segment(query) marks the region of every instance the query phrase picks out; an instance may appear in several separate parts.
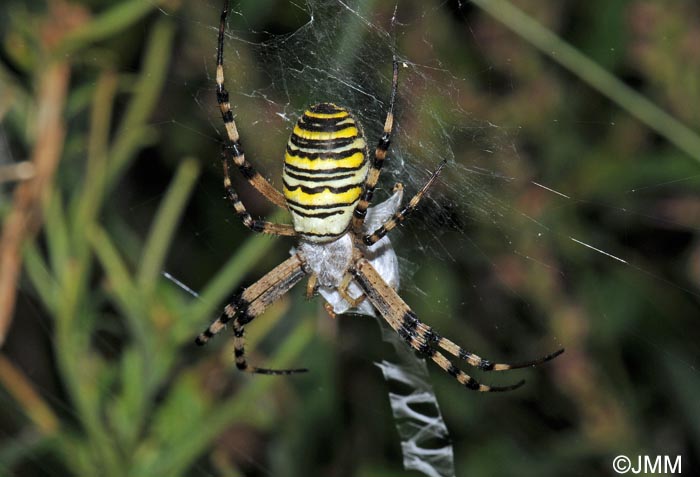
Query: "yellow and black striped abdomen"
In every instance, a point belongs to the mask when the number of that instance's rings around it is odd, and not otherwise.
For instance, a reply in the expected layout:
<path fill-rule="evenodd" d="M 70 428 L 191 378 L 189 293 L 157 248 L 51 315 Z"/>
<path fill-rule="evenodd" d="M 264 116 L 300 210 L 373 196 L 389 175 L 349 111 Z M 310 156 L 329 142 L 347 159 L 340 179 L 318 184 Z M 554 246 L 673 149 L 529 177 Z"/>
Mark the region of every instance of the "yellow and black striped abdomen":
<path fill-rule="evenodd" d="M 366 144 L 361 127 L 348 110 L 330 103 L 320 103 L 309 108 L 298 121 L 288 142 L 283 173 L 284 194 L 291 212 L 295 230 L 308 241 L 321 242 L 333 240 L 344 234 L 350 223 L 353 211 L 359 200 L 368 169 Z"/>

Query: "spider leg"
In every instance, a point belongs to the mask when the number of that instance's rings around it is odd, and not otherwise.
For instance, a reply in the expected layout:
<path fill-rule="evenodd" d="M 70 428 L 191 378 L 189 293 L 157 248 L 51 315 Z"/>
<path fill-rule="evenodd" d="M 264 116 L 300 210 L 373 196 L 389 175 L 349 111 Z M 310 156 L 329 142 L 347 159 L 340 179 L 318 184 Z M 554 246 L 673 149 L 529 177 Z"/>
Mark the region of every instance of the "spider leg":
<path fill-rule="evenodd" d="M 333 319 L 337 318 L 337 314 L 335 313 L 332 305 L 327 302 L 325 302 L 323 306 L 328 315 Z"/>
<path fill-rule="evenodd" d="M 220 317 L 213 322 L 194 341 L 200 346 L 206 344 L 210 338 L 222 330 L 229 321 L 233 320 L 235 362 L 238 369 L 244 371 L 261 374 L 289 374 L 308 371 L 304 369 L 286 369 L 276 370 L 249 366 L 246 360 L 244 349 L 245 345 L 244 326 L 264 312 L 267 307 L 285 294 L 306 275 L 303 262 L 299 255 L 294 255 L 237 295 L 224 309 Z"/>
<path fill-rule="evenodd" d="M 482 384 L 452 364 L 444 355 L 433 347 L 439 343 L 440 337 L 428 327 L 419 321 L 414 313 L 395 291 L 385 283 L 379 274 L 366 259 L 360 259 L 351 272 L 369 300 L 394 330 L 413 348 L 432 360 L 445 371 L 470 390 L 485 392 L 496 392 L 513 390 L 523 385 L 524 380 L 510 386 L 490 386 Z"/>
<path fill-rule="evenodd" d="M 224 85 L 223 58 L 225 30 L 226 19 L 229 11 L 229 1 L 225 0 L 220 19 L 217 47 L 216 88 L 217 99 L 226 131 L 227 137 L 225 148 L 230 151 L 232 160 L 246 180 L 260 193 L 272 203 L 282 208 L 287 209 L 286 201 L 282 193 L 277 190 L 246 160 L 240 138 L 230 105 L 229 94 Z M 225 176 L 228 180 L 228 170 Z"/>
<path fill-rule="evenodd" d="M 398 60 L 394 54 L 392 63 L 393 67 L 392 86 L 390 97 L 389 108 L 386 117 L 382 136 L 380 138 L 376 147 L 373 161 L 364 184 L 364 190 L 356 207 L 353 213 L 352 226 L 353 230 L 357 233 L 361 232 L 367 211 L 372 199 L 374 191 L 379 179 L 380 173 L 390 145 L 393 129 L 394 117 L 393 113 L 396 95 L 398 87 Z"/>
<path fill-rule="evenodd" d="M 551 360 L 555 358 L 564 352 L 564 348 L 561 348 L 551 353 L 536 359 L 517 363 L 496 363 L 492 362 L 466 350 L 450 340 L 440 336 L 435 344 L 439 347 L 462 360 L 466 361 L 470 365 L 476 367 L 484 371 L 501 371 L 535 366 Z M 419 327 L 425 327 L 427 333 L 434 335 L 438 336 L 431 328 L 419 322 Z"/>
<path fill-rule="evenodd" d="M 246 227 L 255 232 L 280 236 L 295 236 L 296 234 L 292 225 L 286 224 L 279 224 L 261 220 L 253 219 L 235 191 L 232 185 L 229 174 L 227 156 L 227 148 L 222 149 L 222 159 L 224 174 L 224 187 L 228 198 L 232 204 L 234 210 Z"/>
<path fill-rule="evenodd" d="M 429 188 L 432 186 L 446 164 L 446 160 L 443 160 L 428 180 L 418 192 L 414 195 L 406 206 L 401 210 L 396 213 L 380 227 L 371 234 L 363 236 L 363 242 L 367 245 L 373 245 L 404 220 L 410 213 L 414 211 Z"/>
<path fill-rule="evenodd" d="M 316 293 L 318 289 L 318 276 L 316 273 L 312 273 L 309 278 L 306 289 L 306 298 L 310 301 Z"/>
<path fill-rule="evenodd" d="M 346 271 L 341 282 L 337 289 L 338 292 L 343 299 L 349 304 L 351 308 L 355 308 L 359 306 L 366 298 L 364 294 L 356 298 L 354 298 L 348 293 L 348 289 L 353 279 L 353 275 Z"/>

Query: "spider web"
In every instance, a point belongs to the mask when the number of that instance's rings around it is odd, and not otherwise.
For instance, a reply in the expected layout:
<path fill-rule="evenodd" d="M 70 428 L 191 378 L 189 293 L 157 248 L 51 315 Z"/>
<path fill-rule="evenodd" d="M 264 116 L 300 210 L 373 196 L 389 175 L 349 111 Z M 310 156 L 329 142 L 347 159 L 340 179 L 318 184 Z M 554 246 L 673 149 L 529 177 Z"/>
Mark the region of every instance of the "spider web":
<path fill-rule="evenodd" d="M 549 351 L 567 345 L 551 326 L 554 319 L 540 316 L 541 304 L 521 295 L 522 269 L 529 268 L 547 286 L 554 278 L 562 281 L 561 293 L 566 293 L 566 283 L 575 281 L 577 262 L 596 261 L 604 273 L 630 281 L 647 281 L 673 289 L 692 301 L 698 298 L 697 286 L 667 276 L 646 264 L 642 250 L 616 241 L 615 220 L 628 223 L 638 219 L 683 227 L 660 207 L 648 209 L 645 191 L 664 188 L 679 181 L 696 183 L 698 179 L 683 172 L 674 178 L 632 183 L 621 178 L 618 193 L 621 205 L 602 202 L 567 183 L 552 183 L 538 174 L 532 146 L 522 139 L 525 122 L 514 125 L 490 118 L 479 103 L 477 83 L 507 95 L 516 89 L 495 70 L 504 69 L 509 52 L 499 52 L 503 61 L 492 65 L 494 51 L 477 29 L 458 14 L 468 32 L 463 41 L 472 41 L 482 56 L 468 72 L 460 69 L 445 50 L 444 33 L 430 28 L 449 6 L 407 1 L 398 2 L 395 47 L 390 30 L 394 4 L 332 0 L 311 0 L 284 4 L 286 18 L 296 18 L 296 23 L 279 25 L 274 31 L 259 30 L 255 21 L 256 9 L 247 4 L 234 6 L 227 32 L 225 51 L 226 83 L 250 161 L 279 188 L 281 184 L 282 149 L 296 120 L 308 105 L 328 100 L 349 108 L 361 122 L 370 145 L 375 145 L 383 125 L 389 95 L 392 52 L 401 61 L 395 132 L 377 193 L 377 201 L 387 197 L 396 181 L 405 184 L 408 197 L 417 190 L 443 158 L 449 163 L 438 184 L 423 201 L 420 211 L 391 237 L 398 254 L 402 257 L 402 286 L 400 292 L 409 304 L 432 311 L 424 320 L 488 321 L 490 332 L 517 334 L 523 327 L 518 318 L 488 300 L 492 287 L 499 287 L 507 300 L 517 302 L 544 337 L 539 343 Z M 199 19 L 187 19 L 201 27 L 201 38 L 210 45 L 211 53 L 198 58 L 210 84 L 186 87 L 209 128 L 172 118 L 177 128 L 206 136 L 215 144 L 225 137 L 213 99 L 214 42 L 220 5 L 208 0 Z M 431 294 L 442 285 L 430 280 L 430 271 L 442 267 L 451 268 L 465 265 L 465 255 L 471 256 L 468 263 L 489 276 L 485 282 L 478 276 L 468 277 L 456 286 L 467 288 L 458 304 L 437 300 Z M 604 215 L 598 228 L 554 216 L 540 217 L 537 210 L 542 202 L 556 203 L 563 216 L 591 208 Z M 567 128 L 583 126 L 583 119 L 556 118 L 547 134 L 565 135 Z M 653 337 L 629 331 L 634 340 L 645 342 L 650 354 L 661 351 L 662 344 Z M 597 123 L 584 125 L 598 133 L 619 127 L 612 118 L 596 118 Z M 674 353 L 662 353 L 666 361 L 695 373 L 695 366 Z M 611 310 L 603 303 L 597 311 L 602 321 Z M 459 317 L 446 317 L 452 307 L 465 312 Z M 673 335 L 682 336 L 684 330 L 670 322 Z M 219 198 L 212 194 L 212 203 L 222 208 Z M 684 226 L 697 236 L 697 225 Z M 218 164 L 212 161 L 212 174 L 218 174 Z M 528 346 L 533 357 L 541 347 Z M 463 45 L 450 45 L 458 55 Z M 401 434 L 405 444 L 411 438 Z"/>
<path fill-rule="evenodd" d="M 256 165 L 276 187 L 281 188 L 279 143 L 284 145 L 291 129 L 307 106 L 322 101 L 332 101 L 351 109 L 362 125 L 372 150 L 382 130 L 389 99 L 392 54 L 395 50 L 400 63 L 400 82 L 390 160 L 386 162 L 377 191 L 377 202 L 387 198 L 394 184 L 400 182 L 406 185 L 408 198 L 420 188 L 442 159 L 450 162 L 440 182 L 424 200 L 416 218 L 394 234 L 404 236 L 403 245 L 408 252 L 402 262 L 407 274 L 415 272 L 410 255 L 419 254 L 443 261 L 458 261 L 453 255 L 455 239 L 459 248 L 472 248 L 476 254 L 488 255 L 465 234 L 471 228 L 486 225 L 505 246 L 509 245 L 508 231 L 518 229 L 523 223 L 513 224 L 514 218 L 544 231 L 548 228 L 510 206 L 508 190 L 527 180 L 512 175 L 513 163 L 520 160 L 515 141 L 519 127 L 506 128 L 473 116 L 470 110 L 469 76 L 456 76 L 434 50 L 429 33 L 422 39 L 425 62 L 418 63 L 402 55 L 400 44 L 405 32 L 420 27 L 421 22 L 402 23 L 402 9 L 398 8 L 397 37 L 399 48 L 395 49 L 390 31 L 393 5 L 387 5 L 383 15 L 373 12 L 379 18 L 367 18 L 363 2 L 310 1 L 303 3 L 290 2 L 290 7 L 299 17 L 299 25 L 289 33 L 272 33 L 238 26 L 249 22 L 245 5 L 234 7 L 226 41 L 226 84 L 233 103 L 243 110 L 261 111 L 252 117 L 238 117 L 238 123 L 249 149 L 261 145 L 257 138 L 264 138 L 263 151 L 250 151 Z M 217 142 L 223 135 L 217 110 L 211 101 L 211 88 L 193 90 L 192 96 L 210 122 Z M 213 82 L 214 58 L 206 58 L 204 66 Z M 438 104 L 424 101 L 426 94 L 440 90 Z M 431 7 L 421 12 L 420 18 L 441 14 L 439 9 Z M 233 67 L 243 54 L 253 57 L 245 58 L 245 68 Z M 217 10 L 216 2 L 208 4 L 213 11 Z"/>
<path fill-rule="evenodd" d="M 239 95 L 263 101 L 272 114 L 265 125 L 264 130 L 289 131 L 307 105 L 323 101 L 332 101 L 349 108 L 363 125 L 370 144 L 376 144 L 388 105 L 388 91 L 391 80 L 392 38 L 388 30 L 390 21 L 385 21 L 385 27 L 368 21 L 359 10 L 345 3 L 309 2 L 303 8 L 303 15 L 308 15 L 308 21 L 291 34 L 270 37 L 258 43 L 251 44 L 234 30 L 226 47 L 235 51 L 238 42 L 243 42 L 260 58 L 261 87 L 246 92 L 238 82 L 246 81 L 245 75 L 228 76 L 227 87 L 232 93 L 232 103 L 237 104 Z M 401 440 L 405 469 L 414 469 L 428 476 L 454 476 L 453 454 L 448 432 L 431 386 L 424 361 L 416 358 L 397 337 L 385 332 L 385 340 L 393 343 L 399 353 L 400 365 L 384 360 L 379 365 L 387 381 L 395 381 L 414 388 L 408 395 L 388 393 Z M 412 112 L 416 120 L 428 120 L 436 126 L 433 135 L 415 138 L 397 122 L 393 143 L 401 145 L 392 149 L 392 159 L 384 171 L 383 186 L 378 189 L 377 197 L 382 198 L 395 182 L 405 182 L 411 191 L 416 190 L 442 158 L 454 158 L 449 142 L 449 127 L 429 109 L 419 103 L 404 102 L 404 107 L 396 108 L 399 116 L 403 110 Z M 420 87 L 425 89 L 430 80 L 425 71 L 411 67 L 407 60 L 400 58 L 402 85 L 421 83 Z M 446 214 L 435 199 L 431 199 L 437 221 L 444 221 Z M 412 155 L 423 154 L 424 149 L 427 163 L 422 165 L 405 159 Z M 430 242 L 417 242 L 417 248 L 423 252 L 433 248 Z M 403 276 L 410 274 L 411 262 L 403 261 Z M 403 102 L 406 96 L 402 87 L 398 101 Z M 246 16 L 245 11 L 233 11 L 234 15 Z M 381 97 L 377 91 L 387 91 Z M 373 46 L 383 44 L 379 50 Z"/>

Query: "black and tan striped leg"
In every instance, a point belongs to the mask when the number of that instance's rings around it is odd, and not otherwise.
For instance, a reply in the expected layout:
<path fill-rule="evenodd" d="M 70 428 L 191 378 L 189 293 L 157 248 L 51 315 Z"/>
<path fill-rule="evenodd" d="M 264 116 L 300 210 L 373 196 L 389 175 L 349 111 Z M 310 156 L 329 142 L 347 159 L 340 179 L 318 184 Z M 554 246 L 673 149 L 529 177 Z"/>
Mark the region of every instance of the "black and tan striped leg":
<path fill-rule="evenodd" d="M 380 227 L 372 233 L 363 237 L 363 242 L 367 245 L 373 245 L 399 224 L 404 221 L 407 216 L 416 209 L 427 190 L 432 186 L 446 164 L 446 160 L 443 160 L 428 180 L 419 191 L 415 194 L 404 208 L 396 213 Z"/>
<path fill-rule="evenodd" d="M 418 320 L 415 314 L 394 290 L 386 284 L 378 273 L 366 259 L 360 259 L 351 272 L 369 300 L 394 330 L 413 348 L 432 360 L 445 371 L 456 379 L 468 389 L 483 392 L 493 392 L 513 390 L 523 385 L 524 380 L 513 385 L 500 387 L 483 385 L 452 364 L 444 355 L 434 348 L 441 347 L 463 359 L 469 363 L 484 369 L 499 370 L 512 369 L 520 365 L 492 364 L 467 352 L 450 341 L 442 338 L 429 327 Z M 561 350 L 540 360 L 530 362 L 525 365 L 533 365 L 551 359 L 563 351 Z"/>
<path fill-rule="evenodd" d="M 564 352 L 563 347 L 551 353 L 536 359 L 517 363 L 495 363 L 479 356 L 464 349 L 447 338 L 439 337 L 437 340 L 436 345 L 456 357 L 467 362 L 470 365 L 478 368 L 484 371 L 502 371 L 536 366 L 545 362 L 552 360 Z M 431 328 L 419 322 L 419 326 L 426 330 L 426 332 L 432 335 L 439 336 Z"/>
<path fill-rule="evenodd" d="M 230 152 L 233 163 L 237 166 L 241 173 L 252 186 L 272 203 L 282 208 L 287 209 L 286 201 L 282 193 L 277 190 L 246 160 L 240 138 L 230 105 L 229 94 L 224 85 L 223 61 L 225 25 L 229 9 L 229 0 L 224 0 L 224 6 L 221 13 L 218 37 L 216 78 L 216 93 L 217 99 L 226 131 L 227 139 L 225 147 Z"/>
<path fill-rule="evenodd" d="M 253 231 L 266 234 L 281 236 L 295 236 L 296 233 L 292 225 L 286 224 L 279 224 L 257 219 L 253 219 L 238 196 L 233 187 L 230 178 L 227 157 L 227 148 L 222 151 L 222 159 L 224 174 L 224 186 L 226 194 L 232 205 L 236 214 L 240 217 L 244 225 Z"/>
<path fill-rule="evenodd" d="M 294 255 L 237 295 L 225 308 L 221 316 L 196 338 L 195 342 L 200 346 L 206 344 L 214 335 L 218 333 L 231 321 L 234 333 L 234 349 L 236 366 L 239 370 L 261 374 L 290 374 L 308 371 L 304 369 L 286 369 L 276 370 L 249 366 L 245 358 L 245 349 L 244 326 L 264 312 L 267 307 L 285 294 L 306 275 L 303 262 L 299 255 Z"/>
<path fill-rule="evenodd" d="M 363 192 L 357 205 L 353 213 L 352 226 L 353 230 L 357 233 L 361 233 L 367 210 L 372 200 L 373 194 L 379 179 L 382 167 L 390 145 L 393 130 L 394 118 L 394 108 L 398 85 L 398 60 L 394 55 L 392 65 L 393 63 L 392 87 L 390 95 L 389 109 L 386 116 L 383 132 L 375 149 L 374 159 L 369 170 L 364 186 Z"/>

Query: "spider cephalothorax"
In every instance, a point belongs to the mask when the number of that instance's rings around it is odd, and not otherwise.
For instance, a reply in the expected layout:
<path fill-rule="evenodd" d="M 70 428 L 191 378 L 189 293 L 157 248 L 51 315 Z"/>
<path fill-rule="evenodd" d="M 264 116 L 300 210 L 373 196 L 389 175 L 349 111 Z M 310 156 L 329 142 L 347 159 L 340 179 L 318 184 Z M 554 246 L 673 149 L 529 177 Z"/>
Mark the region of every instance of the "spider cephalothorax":
<path fill-rule="evenodd" d="M 226 0 L 221 16 L 218 39 L 216 84 L 217 98 L 228 137 L 223 150 L 224 184 L 228 197 L 244 224 L 253 231 L 280 236 L 297 236 L 299 242 L 291 257 L 240 293 L 224 309 L 222 315 L 197 337 L 196 343 L 202 345 L 231 322 L 234 333 L 234 348 L 237 368 L 246 371 L 267 374 L 289 374 L 306 370 L 302 369 L 271 370 L 248 365 L 244 352 L 244 326 L 252 320 L 304 278 L 308 276 L 307 295 L 320 294 L 326 301 L 326 309 L 333 315 L 355 308 L 367 314 L 379 313 L 410 346 L 432 360 L 469 389 L 480 391 L 503 391 L 519 387 L 524 381 L 511 386 L 495 387 L 481 384 L 451 363 L 439 348 L 472 366 L 487 371 L 497 371 L 531 366 L 550 360 L 562 353 L 562 349 L 538 359 L 518 364 L 493 363 L 467 351 L 421 322 L 396 291 L 399 281 L 397 259 L 386 235 L 417 207 L 426 191 L 432 186 L 446 163 L 443 161 L 416 195 L 400 210 L 403 188 L 399 183 L 394 188 L 394 193 L 387 201 L 369 208 L 390 143 L 394 123 L 393 112 L 398 84 L 398 62 L 394 58 L 391 95 L 383 131 L 370 163 L 362 127 L 349 111 L 332 103 L 320 103 L 310 107 L 299 119 L 288 142 L 283 171 L 284 195 L 272 187 L 245 158 L 224 83 L 223 64 L 224 33 L 228 7 Z M 229 161 L 236 165 L 248 182 L 273 204 L 289 210 L 294 225 L 278 224 L 253 219 L 233 189 L 229 175 Z"/>

